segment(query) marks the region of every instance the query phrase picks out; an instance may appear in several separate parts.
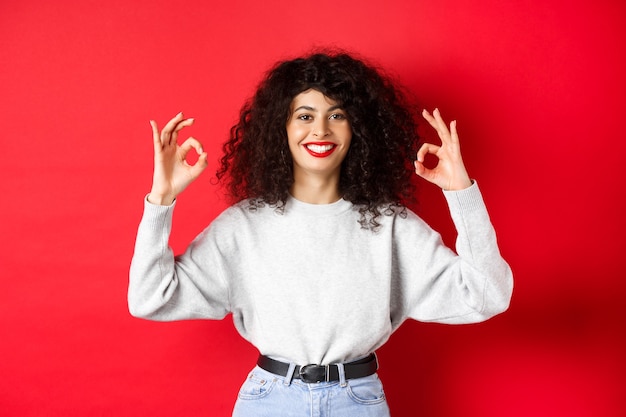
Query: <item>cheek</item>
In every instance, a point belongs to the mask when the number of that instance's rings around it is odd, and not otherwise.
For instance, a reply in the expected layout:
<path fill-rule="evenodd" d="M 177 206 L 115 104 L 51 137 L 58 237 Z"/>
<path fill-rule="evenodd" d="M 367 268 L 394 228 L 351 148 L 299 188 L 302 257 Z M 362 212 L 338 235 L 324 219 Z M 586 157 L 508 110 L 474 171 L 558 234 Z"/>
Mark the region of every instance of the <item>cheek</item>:
<path fill-rule="evenodd" d="M 295 143 L 294 144 L 301 140 L 302 140 L 302 138 L 306 136 L 306 133 L 303 128 L 296 125 L 288 125 L 286 130 L 289 144 Z"/>
<path fill-rule="evenodd" d="M 346 146 L 349 146 L 351 144 L 352 138 L 352 131 L 350 127 L 349 126 L 346 130 L 344 135 L 345 141 Z"/>
<path fill-rule="evenodd" d="M 291 146 L 294 140 L 295 135 L 293 131 L 293 129 L 288 126 L 286 130 L 288 144 L 291 148 Z"/>

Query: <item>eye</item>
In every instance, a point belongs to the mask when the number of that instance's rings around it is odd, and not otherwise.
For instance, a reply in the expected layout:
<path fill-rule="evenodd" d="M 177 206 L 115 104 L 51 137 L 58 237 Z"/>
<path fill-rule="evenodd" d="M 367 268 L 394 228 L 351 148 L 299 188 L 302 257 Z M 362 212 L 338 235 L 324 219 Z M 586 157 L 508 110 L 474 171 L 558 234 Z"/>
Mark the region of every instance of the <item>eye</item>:
<path fill-rule="evenodd" d="M 302 114 L 296 117 L 299 118 L 297 119 L 304 121 L 308 121 L 312 120 L 312 116 L 308 114 Z"/>
<path fill-rule="evenodd" d="M 332 113 L 329 118 L 335 120 L 345 120 L 346 118 L 347 117 L 343 114 L 341 113 Z"/>

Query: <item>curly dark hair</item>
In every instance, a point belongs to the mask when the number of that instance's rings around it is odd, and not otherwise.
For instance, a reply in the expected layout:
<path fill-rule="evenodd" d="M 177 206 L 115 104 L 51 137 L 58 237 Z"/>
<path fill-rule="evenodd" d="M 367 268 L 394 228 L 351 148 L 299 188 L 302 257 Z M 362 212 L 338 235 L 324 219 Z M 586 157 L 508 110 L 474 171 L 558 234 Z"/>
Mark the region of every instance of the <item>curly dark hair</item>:
<path fill-rule="evenodd" d="M 352 129 L 352 138 L 349 150 L 342 164 L 339 187 L 343 197 L 359 208 L 362 228 L 378 229 L 377 218 L 382 214 L 388 214 L 412 201 L 414 196 L 413 167 L 418 141 L 415 118 L 404 93 L 381 71 L 344 52 L 316 52 L 311 55 L 277 63 L 267 74 L 252 98 L 245 103 L 240 112 L 239 122 L 231 128 L 229 140 L 223 145 L 224 156 L 220 160 L 217 178 L 224 183 L 233 201 L 249 199 L 251 210 L 269 203 L 282 211 L 293 181 L 293 168 L 287 140 L 286 125 L 290 115 L 290 104 L 295 96 L 310 89 L 316 90 L 339 103 L 346 113 Z"/>

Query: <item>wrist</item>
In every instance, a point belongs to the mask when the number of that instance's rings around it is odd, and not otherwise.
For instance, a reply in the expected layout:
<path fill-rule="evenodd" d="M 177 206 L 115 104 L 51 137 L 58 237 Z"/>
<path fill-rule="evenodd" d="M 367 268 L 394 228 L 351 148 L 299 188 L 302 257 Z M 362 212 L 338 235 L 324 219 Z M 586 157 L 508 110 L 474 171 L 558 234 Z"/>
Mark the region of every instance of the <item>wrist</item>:
<path fill-rule="evenodd" d="M 472 186 L 474 182 L 472 180 L 468 179 L 467 181 L 460 182 L 453 184 L 452 184 L 444 191 L 460 191 L 468 188 Z"/>
<path fill-rule="evenodd" d="M 175 200 L 175 196 L 173 196 L 163 195 L 151 192 L 147 197 L 148 202 L 152 204 L 158 205 L 167 206 L 171 205 L 174 201 Z"/>

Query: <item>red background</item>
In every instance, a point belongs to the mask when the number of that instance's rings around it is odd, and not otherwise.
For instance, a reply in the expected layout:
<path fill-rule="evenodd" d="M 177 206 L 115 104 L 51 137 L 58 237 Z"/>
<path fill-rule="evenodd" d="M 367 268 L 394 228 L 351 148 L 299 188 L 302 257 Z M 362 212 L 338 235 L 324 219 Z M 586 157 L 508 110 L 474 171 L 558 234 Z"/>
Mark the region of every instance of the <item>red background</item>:
<path fill-rule="evenodd" d="M 438 106 L 447 119 L 457 118 L 464 154 L 471 175 L 480 181 L 505 255 L 515 272 L 516 287 L 510 311 L 488 322 L 464 327 L 406 323 L 380 352 L 383 378 L 393 416 L 597 416 L 618 417 L 626 414 L 626 359 L 623 255 L 624 211 L 624 140 L 626 6 L 619 0 L 560 1 L 552 0 L 327 1 L 183 2 L 110 0 L 74 2 L 24 0 L 0 3 L 0 214 L 0 279 L 0 416 L 228 416 L 240 385 L 257 352 L 237 335 L 230 321 L 155 323 L 130 318 L 126 305 L 127 273 L 144 194 L 149 190 L 152 166 L 150 117 L 162 123 L 181 109 L 198 121 L 188 132 L 205 142 L 213 173 L 223 140 L 239 109 L 270 64 L 318 46 L 337 46 L 360 53 L 393 72 L 429 110 Z M 179 198 L 172 244 L 178 251 L 226 206 L 209 172 Z M 421 214 L 451 242 L 454 238 L 440 192 L 423 184 Z"/>

